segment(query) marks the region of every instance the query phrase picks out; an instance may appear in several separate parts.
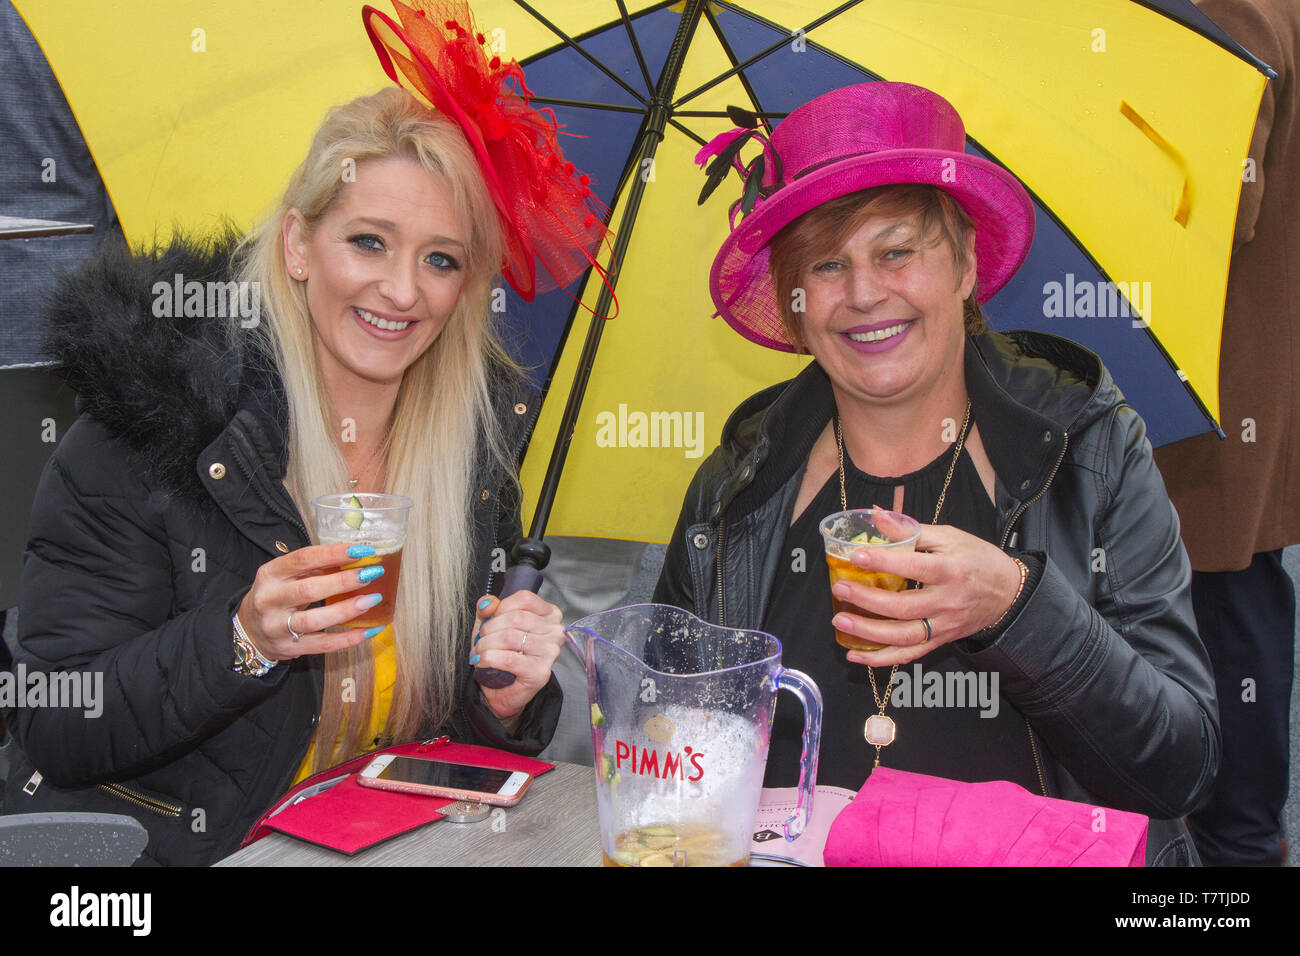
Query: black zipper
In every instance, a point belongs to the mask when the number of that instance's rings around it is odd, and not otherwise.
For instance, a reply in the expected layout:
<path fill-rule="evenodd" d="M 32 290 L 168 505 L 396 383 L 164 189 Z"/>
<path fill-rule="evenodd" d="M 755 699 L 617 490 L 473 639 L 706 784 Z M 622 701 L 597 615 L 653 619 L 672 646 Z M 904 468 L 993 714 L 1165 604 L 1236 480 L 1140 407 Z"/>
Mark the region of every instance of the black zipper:
<path fill-rule="evenodd" d="M 723 562 L 725 531 L 725 515 L 719 519 L 716 559 L 718 592 L 718 610 L 719 626 L 725 627 L 725 608 L 723 590 Z"/>
<path fill-rule="evenodd" d="M 1068 448 L 1068 433 L 1063 433 L 1063 439 L 1062 448 L 1053 469 L 1039 491 L 1030 499 L 1021 504 L 1009 521 L 1004 531 L 1002 539 L 999 545 L 1000 549 L 1005 550 L 1014 525 L 1019 518 L 1029 506 L 1038 500 L 1045 494 L 1063 462 Z"/>
<path fill-rule="evenodd" d="M 150 796 L 116 783 L 97 784 L 97 788 L 114 796 L 127 801 L 134 805 L 150 811 L 158 815 L 174 818 L 179 817 L 183 809 L 182 805 Z"/>
<path fill-rule="evenodd" d="M 280 519 L 300 531 L 304 541 L 310 542 L 311 537 L 296 510 L 291 512 L 284 509 L 270 497 L 265 494 L 255 479 L 253 472 L 243 457 L 237 441 L 231 440 L 229 446 L 232 456 L 249 486 L 268 509 Z"/>
<path fill-rule="evenodd" d="M 1022 504 L 1013 515 L 1006 526 L 999 547 L 1005 551 L 1015 523 L 1028 507 L 1041 498 L 1047 491 L 1063 463 L 1068 447 L 1068 433 L 1063 432 L 1062 448 L 1053 469 L 1037 493 L 1030 499 Z M 1045 780 L 1033 730 L 1029 720 L 1024 717 L 1034 762 L 1041 790 L 1044 797 L 1048 796 Z"/>

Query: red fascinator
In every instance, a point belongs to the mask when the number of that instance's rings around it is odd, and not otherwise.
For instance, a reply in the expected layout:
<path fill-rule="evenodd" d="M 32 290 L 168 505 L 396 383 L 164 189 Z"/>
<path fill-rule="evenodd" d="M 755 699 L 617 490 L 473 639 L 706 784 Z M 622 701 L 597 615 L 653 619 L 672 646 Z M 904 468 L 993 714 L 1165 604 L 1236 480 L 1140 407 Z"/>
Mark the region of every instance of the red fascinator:
<path fill-rule="evenodd" d="M 567 287 L 590 266 L 607 275 L 593 255 L 608 235 L 605 206 L 590 192 L 589 178 L 565 160 L 557 140 L 558 126 L 552 111 L 533 109 L 520 64 L 489 55 L 485 36 L 476 29 L 468 4 L 452 0 L 391 0 L 401 25 L 368 4 L 362 11 L 363 23 L 387 76 L 426 105 L 456 121 L 466 136 L 505 228 L 507 247 L 502 269 L 505 278 L 526 302 L 539 293 Z M 513 77 L 518 93 L 506 83 Z"/>

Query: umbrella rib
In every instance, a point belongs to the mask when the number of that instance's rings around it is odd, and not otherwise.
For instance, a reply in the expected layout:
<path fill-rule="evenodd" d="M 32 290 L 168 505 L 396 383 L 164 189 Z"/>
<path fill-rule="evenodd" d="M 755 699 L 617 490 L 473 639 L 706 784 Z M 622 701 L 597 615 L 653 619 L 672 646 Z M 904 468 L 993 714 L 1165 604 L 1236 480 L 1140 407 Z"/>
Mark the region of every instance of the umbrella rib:
<path fill-rule="evenodd" d="M 784 48 L 790 40 L 786 37 L 718 76 L 677 99 L 673 104 L 674 111 L 682 104 L 696 97 L 776 51 Z M 862 0 L 848 0 L 840 6 L 807 24 L 801 29 L 804 34 L 808 33 L 849 9 L 859 4 Z"/>
<path fill-rule="evenodd" d="M 682 110 L 674 112 L 676 116 L 684 117 L 728 118 L 730 114 L 724 110 Z M 784 119 L 788 114 L 787 112 L 773 111 L 763 111 L 754 111 L 758 117 L 766 119 Z"/>
<path fill-rule="evenodd" d="M 697 134 L 670 116 L 666 121 L 700 146 L 707 145 L 708 140 Z"/>
<path fill-rule="evenodd" d="M 649 101 L 615 73 L 580 46 L 577 42 L 562 31 L 524 0 L 515 0 L 516 4 L 522 8 L 553 33 L 567 46 L 575 51 L 644 106 L 649 107 Z"/>
<path fill-rule="evenodd" d="M 620 15 L 626 31 L 635 56 L 646 85 L 647 91 L 653 94 L 655 85 L 647 66 L 633 28 L 624 0 L 616 0 Z"/>
<path fill-rule="evenodd" d="M 581 108 L 632 113 L 644 115 L 647 110 L 639 106 L 618 105 L 535 95 L 530 100 L 535 103 Z"/>
<path fill-rule="evenodd" d="M 721 28 L 711 9 L 706 6 L 704 14 L 718 41 L 732 66 L 737 68 L 739 62 L 732 47 Z M 744 70 L 740 69 L 738 75 L 742 86 L 759 116 L 763 116 L 762 106 Z M 764 116 L 762 124 L 770 137 L 772 128 Z"/>

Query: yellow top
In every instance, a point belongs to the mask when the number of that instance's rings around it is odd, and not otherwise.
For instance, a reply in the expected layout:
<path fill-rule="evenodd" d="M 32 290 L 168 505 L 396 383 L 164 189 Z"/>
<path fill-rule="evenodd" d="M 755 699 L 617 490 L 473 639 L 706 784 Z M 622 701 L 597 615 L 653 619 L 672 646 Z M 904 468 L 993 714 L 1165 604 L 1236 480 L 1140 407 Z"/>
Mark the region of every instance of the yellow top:
<path fill-rule="evenodd" d="M 374 649 L 374 696 L 367 735 L 363 740 L 367 747 L 379 738 L 386 724 L 392 701 L 396 672 L 396 650 L 393 630 L 391 625 L 371 639 Z M 314 737 L 299 768 L 291 786 L 295 786 L 311 774 L 318 739 Z M 341 762 L 338 750 L 343 738 L 344 729 L 342 727 L 334 742 L 330 765 Z"/>

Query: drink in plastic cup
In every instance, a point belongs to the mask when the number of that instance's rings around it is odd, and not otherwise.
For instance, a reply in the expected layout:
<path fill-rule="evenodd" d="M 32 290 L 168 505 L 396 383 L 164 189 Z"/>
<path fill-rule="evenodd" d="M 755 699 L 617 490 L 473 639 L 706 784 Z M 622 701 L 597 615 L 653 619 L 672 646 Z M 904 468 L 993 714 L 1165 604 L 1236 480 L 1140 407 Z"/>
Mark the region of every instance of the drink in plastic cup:
<path fill-rule="evenodd" d="M 819 527 L 823 537 L 831 587 L 839 580 L 850 580 L 863 585 L 894 591 L 906 590 L 909 582 L 898 575 L 861 569 L 852 563 L 851 556 L 854 551 L 866 548 L 884 548 L 914 552 L 920 529 L 919 523 L 905 515 L 880 508 L 844 510 L 821 520 Z M 869 642 L 836 629 L 836 641 L 842 647 L 853 650 L 879 650 L 886 646 Z M 833 613 L 845 612 L 875 619 L 881 617 L 841 599 L 832 593 Z"/>
<path fill-rule="evenodd" d="M 367 544 L 375 549 L 375 555 L 343 565 L 341 571 L 380 564 L 386 573 L 353 591 L 335 595 L 326 599 L 327 606 L 363 593 L 380 593 L 383 598 L 379 604 L 343 626 L 355 628 L 368 628 L 391 625 L 393 618 L 404 543 L 412 500 L 398 495 L 359 493 L 328 494 L 314 500 L 319 544 Z"/>

